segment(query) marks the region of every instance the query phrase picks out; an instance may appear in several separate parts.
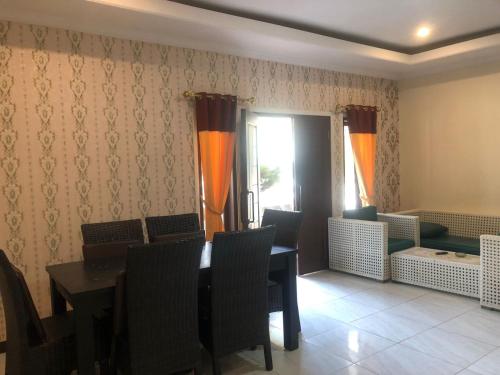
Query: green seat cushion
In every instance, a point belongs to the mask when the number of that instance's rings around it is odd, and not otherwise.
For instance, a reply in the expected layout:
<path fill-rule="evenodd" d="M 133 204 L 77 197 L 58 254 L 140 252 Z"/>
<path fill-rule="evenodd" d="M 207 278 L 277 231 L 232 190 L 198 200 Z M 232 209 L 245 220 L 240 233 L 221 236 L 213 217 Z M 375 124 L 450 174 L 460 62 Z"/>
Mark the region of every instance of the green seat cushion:
<path fill-rule="evenodd" d="M 478 239 L 469 238 L 454 236 L 445 233 L 438 237 L 432 238 L 421 238 L 421 246 L 423 247 L 442 250 L 457 252 L 461 252 L 473 255 L 480 255 L 480 240 Z"/>
<path fill-rule="evenodd" d="M 442 225 L 434 223 L 428 222 L 420 222 L 420 237 L 423 238 L 434 238 L 439 236 L 448 231 L 448 228 Z"/>
<path fill-rule="evenodd" d="M 343 218 L 346 219 L 364 220 L 369 221 L 377 221 L 377 208 L 374 206 L 367 206 L 362 208 L 351 210 L 347 210 L 343 211 Z"/>
<path fill-rule="evenodd" d="M 416 243 L 412 240 L 406 239 L 399 239 L 389 238 L 388 241 L 388 253 L 389 255 L 395 252 L 403 250 L 414 247 Z"/>

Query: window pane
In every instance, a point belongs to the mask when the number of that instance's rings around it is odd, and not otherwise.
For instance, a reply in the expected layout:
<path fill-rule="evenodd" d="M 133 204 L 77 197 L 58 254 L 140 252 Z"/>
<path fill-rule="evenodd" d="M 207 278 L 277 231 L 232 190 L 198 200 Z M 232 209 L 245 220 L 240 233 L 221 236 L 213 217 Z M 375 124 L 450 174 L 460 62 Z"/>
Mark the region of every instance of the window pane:
<path fill-rule="evenodd" d="M 344 176 L 345 180 L 344 187 L 344 203 L 345 209 L 355 209 L 357 204 L 356 194 L 355 171 L 354 158 L 350 140 L 349 132 L 349 128 L 346 126 L 344 126 L 344 170 L 345 172 Z"/>

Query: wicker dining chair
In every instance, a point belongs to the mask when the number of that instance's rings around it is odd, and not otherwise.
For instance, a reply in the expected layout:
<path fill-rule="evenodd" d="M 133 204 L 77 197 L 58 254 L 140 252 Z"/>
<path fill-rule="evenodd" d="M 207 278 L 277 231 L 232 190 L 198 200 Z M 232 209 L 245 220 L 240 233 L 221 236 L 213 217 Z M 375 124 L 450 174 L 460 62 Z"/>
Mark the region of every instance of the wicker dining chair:
<path fill-rule="evenodd" d="M 296 249 L 297 250 L 299 233 L 303 218 L 303 213 L 299 211 L 289 211 L 269 209 L 265 209 L 263 215 L 261 225 L 263 227 L 271 225 L 276 225 L 276 234 L 273 245 Z"/>
<path fill-rule="evenodd" d="M 114 334 L 111 359 L 111 369 L 118 369 L 124 374 L 169 374 L 194 369 L 196 374 L 201 374 L 201 355 L 198 331 L 198 280 L 200 261 L 205 240 L 198 238 L 189 240 L 134 246 L 128 249 L 125 272 L 118 277 L 115 295 L 114 324 Z"/>
<path fill-rule="evenodd" d="M 137 241 L 144 244 L 144 237 L 142 223 L 140 219 L 132 219 L 128 220 L 107 222 L 86 224 L 81 224 L 81 230 L 83 238 L 83 243 L 88 245 L 124 241 Z"/>
<path fill-rule="evenodd" d="M 0 287 L 5 314 L 7 335 L 6 350 L 6 374 L 13 375 L 38 375 L 43 374 L 66 375 L 76 368 L 76 351 L 73 324 L 70 315 L 58 316 L 40 319 L 22 272 L 10 263 L 4 251 L 0 249 Z"/>
<path fill-rule="evenodd" d="M 130 241 L 120 241 L 103 243 L 93 244 L 84 244 L 82 247 L 83 257 L 86 262 L 99 261 L 104 259 L 115 258 L 121 258 L 125 259 L 127 252 L 129 246 L 134 245 L 142 244 L 143 242 L 136 240 L 132 240 Z"/>
<path fill-rule="evenodd" d="M 196 238 L 200 238 L 204 240 L 206 238 L 204 229 L 199 231 L 181 233 L 177 233 L 158 235 L 150 238 L 150 243 L 164 242 L 173 241 L 184 240 Z"/>
<path fill-rule="evenodd" d="M 262 220 L 261 226 L 276 225 L 276 234 L 273 245 L 295 249 L 298 249 L 298 239 L 301 225 L 303 218 L 303 213 L 296 211 L 285 211 L 269 209 L 265 209 Z M 277 274 L 271 273 L 269 277 L 269 312 L 274 312 L 283 311 L 283 302 L 281 280 L 281 275 Z"/>
<path fill-rule="evenodd" d="M 189 213 L 183 214 L 165 216 L 145 217 L 146 226 L 150 242 L 155 242 L 155 237 L 165 235 L 180 234 L 200 231 L 200 227 L 199 218 L 197 213 Z"/>
<path fill-rule="evenodd" d="M 200 339 L 212 356 L 213 373 L 217 375 L 221 374 L 219 358 L 243 349 L 263 345 L 265 358 L 266 369 L 270 371 L 273 367 L 269 331 L 269 322 L 267 292 L 267 282 L 272 244 L 276 230 L 273 226 L 240 232 L 215 233 L 212 245 L 211 260 L 211 281 L 209 289 L 202 289 L 202 296 L 200 300 Z"/>

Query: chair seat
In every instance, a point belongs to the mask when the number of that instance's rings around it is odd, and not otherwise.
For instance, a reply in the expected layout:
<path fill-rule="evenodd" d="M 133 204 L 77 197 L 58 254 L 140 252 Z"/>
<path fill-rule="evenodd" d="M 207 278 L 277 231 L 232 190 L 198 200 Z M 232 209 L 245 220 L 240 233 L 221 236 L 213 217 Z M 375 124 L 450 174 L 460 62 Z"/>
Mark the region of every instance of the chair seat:
<path fill-rule="evenodd" d="M 54 341 L 72 336 L 74 335 L 74 322 L 72 312 L 65 313 L 67 314 L 56 315 L 41 319 L 41 322 L 45 331 L 48 341 Z"/>
<path fill-rule="evenodd" d="M 404 250 L 415 246 L 415 242 L 413 240 L 405 239 L 399 239 L 389 238 L 388 241 L 388 254 L 390 255 L 394 253 L 395 252 Z"/>
<path fill-rule="evenodd" d="M 480 239 L 469 238 L 447 235 L 449 234 L 445 234 L 438 237 L 432 238 L 421 238 L 421 246 L 423 247 L 442 250 L 449 251 L 457 252 L 461 252 L 473 255 L 480 255 Z"/>

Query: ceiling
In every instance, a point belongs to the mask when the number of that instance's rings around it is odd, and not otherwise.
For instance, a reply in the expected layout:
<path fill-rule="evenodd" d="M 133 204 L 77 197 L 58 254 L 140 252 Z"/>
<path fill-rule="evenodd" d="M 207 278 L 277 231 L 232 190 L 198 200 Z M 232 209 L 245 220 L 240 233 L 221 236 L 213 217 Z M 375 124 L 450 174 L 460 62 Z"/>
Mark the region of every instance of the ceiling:
<path fill-rule="evenodd" d="M 454 43 L 500 32 L 500 1 L 496 0 L 312 0 L 194 0 L 175 0 L 177 2 L 203 8 L 291 27 L 324 35 L 407 53 L 415 53 Z M 432 32 L 429 38 L 423 39 L 416 37 L 415 32 L 418 27 L 424 25 L 431 28 Z"/>
<path fill-rule="evenodd" d="M 0 0 L 0 19 L 58 27 L 118 37 L 224 53 L 333 70 L 365 74 L 395 79 L 402 79 L 432 74 L 475 65 L 500 61 L 500 0 L 245 0 L 208 0 L 176 2 L 161 0 Z M 433 29 L 426 41 L 415 38 L 416 27 L 425 25 Z"/>

